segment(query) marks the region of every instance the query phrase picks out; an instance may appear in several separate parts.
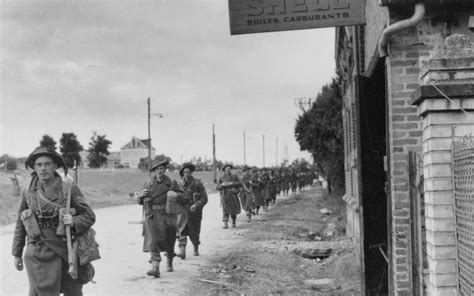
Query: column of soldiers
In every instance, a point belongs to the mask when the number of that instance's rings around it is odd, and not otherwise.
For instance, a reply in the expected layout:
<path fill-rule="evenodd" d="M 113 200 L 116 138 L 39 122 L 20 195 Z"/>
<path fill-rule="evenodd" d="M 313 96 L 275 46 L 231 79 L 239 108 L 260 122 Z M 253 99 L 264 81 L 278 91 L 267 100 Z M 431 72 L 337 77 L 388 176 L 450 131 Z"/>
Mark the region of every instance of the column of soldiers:
<path fill-rule="evenodd" d="M 274 205 L 279 194 L 288 195 L 290 187 L 295 194 L 297 189 L 301 191 L 307 186 L 312 184 L 315 176 L 311 173 L 302 172 L 298 173 L 294 170 L 290 169 L 282 169 L 262 168 L 243 166 L 241 178 L 232 173 L 233 165 L 227 164 L 222 167 L 223 175 L 218 182 L 217 189 L 220 193 L 221 205 L 223 212 L 223 229 L 229 228 L 229 218 L 232 219 L 232 228 L 236 227 L 236 220 L 242 209 L 244 210 L 247 218 L 247 222 L 251 222 L 252 215 L 258 215 L 260 210 L 268 211 L 270 205 Z"/>
<path fill-rule="evenodd" d="M 16 224 L 12 251 L 15 267 L 21 271 L 26 265 L 30 286 L 29 295 L 82 295 L 82 285 L 93 277 L 88 269 L 84 275 L 79 268 L 79 278 L 75 278 L 68 271 L 71 259 L 67 256 L 71 251 L 62 230 L 69 227 L 75 236 L 88 231 L 95 221 L 95 216 L 76 184 L 69 187 L 56 171 L 60 166 L 66 170 L 63 158 L 51 148 L 37 147 L 26 160 L 26 166 L 33 170 L 32 178 L 23 191 L 18 218 Z M 169 162 L 165 160 L 154 160 L 150 167 L 150 177 L 145 183 L 142 190 L 136 193 L 137 203 L 143 206 L 143 251 L 150 253 L 151 268 L 146 274 L 156 278 L 160 277 L 161 252 L 166 254 L 166 271 L 173 272 L 173 257 L 186 258 L 186 249 L 188 236 L 192 244 L 194 257 L 199 255 L 200 236 L 203 208 L 208 201 L 207 193 L 201 181 L 191 176 L 197 167 L 190 163 L 183 164 L 179 172 L 181 179 L 177 181 L 169 178 L 166 173 Z M 223 174 L 217 185 L 217 189 L 220 193 L 223 212 L 223 228 L 228 229 L 230 220 L 233 228 L 237 225 L 237 216 L 243 207 L 249 223 L 253 215 L 258 215 L 260 210 L 268 211 L 270 205 L 274 205 L 278 194 L 288 195 L 290 187 L 295 193 L 297 188 L 302 189 L 313 182 L 313 175 L 284 170 L 278 170 L 244 166 L 242 178 L 232 173 L 233 165 L 227 164 L 222 167 Z M 179 253 L 175 254 L 176 239 L 178 239 Z M 71 206 L 71 213 L 62 210 L 69 207 L 69 202 Z M 22 256 L 26 244 L 26 253 Z"/>

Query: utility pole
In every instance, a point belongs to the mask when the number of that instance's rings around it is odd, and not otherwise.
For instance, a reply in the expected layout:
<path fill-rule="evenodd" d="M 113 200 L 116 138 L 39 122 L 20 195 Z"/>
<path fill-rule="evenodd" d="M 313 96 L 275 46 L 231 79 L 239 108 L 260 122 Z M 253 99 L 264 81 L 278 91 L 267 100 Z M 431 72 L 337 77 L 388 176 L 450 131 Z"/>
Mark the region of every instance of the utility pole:
<path fill-rule="evenodd" d="M 262 142 L 263 146 L 262 144 L 263 150 L 263 167 L 265 167 L 265 137 L 266 136 L 262 135 Z"/>
<path fill-rule="evenodd" d="M 213 147 L 213 167 L 214 179 L 214 183 L 217 183 L 217 179 L 216 164 L 216 155 L 215 138 L 215 126 L 213 123 L 212 129 Z"/>
<path fill-rule="evenodd" d="M 308 108 L 308 110 L 311 106 L 313 101 L 313 98 L 301 97 L 299 97 L 294 99 L 295 101 L 295 105 L 300 108 L 300 109 L 303 113 L 306 112 L 306 108 Z"/>
<path fill-rule="evenodd" d="M 278 164 L 278 136 L 276 139 L 276 147 L 275 145 L 276 149 L 276 157 L 275 161 L 276 159 L 275 165 L 277 168 Z"/>
<path fill-rule="evenodd" d="M 150 102 L 150 98 L 149 96 L 147 100 L 148 110 L 148 117 L 147 115 L 148 121 L 148 168 L 149 174 L 151 177 L 151 173 L 149 169 L 151 166 L 151 134 L 150 121 L 151 115 L 150 108 L 151 110 Z"/>
<path fill-rule="evenodd" d="M 243 134 L 243 144 L 244 160 L 244 165 L 246 165 L 246 133 L 244 129 Z"/>
<path fill-rule="evenodd" d="M 148 168 L 150 168 L 152 159 L 151 155 L 152 149 L 151 132 L 151 128 L 150 123 L 151 115 L 154 115 L 160 118 L 162 118 L 164 117 L 162 113 L 157 113 L 151 114 L 151 103 L 150 98 L 149 96 L 147 100 L 148 110 L 148 117 L 147 115 L 148 121 Z M 150 177 L 151 176 L 151 172 L 149 172 Z"/>

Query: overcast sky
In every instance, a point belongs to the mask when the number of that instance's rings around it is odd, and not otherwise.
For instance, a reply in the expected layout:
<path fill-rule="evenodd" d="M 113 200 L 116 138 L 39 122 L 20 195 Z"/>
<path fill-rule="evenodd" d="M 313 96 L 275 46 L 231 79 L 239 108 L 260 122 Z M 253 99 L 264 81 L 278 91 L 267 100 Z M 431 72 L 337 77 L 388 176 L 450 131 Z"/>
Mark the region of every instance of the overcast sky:
<path fill-rule="evenodd" d="M 334 28 L 230 36 L 227 1 L 198 0 L 100 1 L 47 1 L 1 0 L 1 66 L 0 107 L 1 139 L 0 152 L 19 157 L 28 155 L 38 144 L 43 134 L 49 134 L 58 142 L 63 132 L 74 132 L 86 150 L 93 130 L 112 141 L 111 151 L 119 151 L 132 137 L 147 138 L 147 97 L 151 97 L 153 113 L 163 113 L 163 118 L 154 117 L 151 121 L 151 137 L 157 152 L 169 155 L 175 162 L 186 161 L 193 156 L 212 157 L 212 123 L 216 125 L 217 159 L 243 164 L 243 130 L 247 135 L 247 163 L 262 166 L 262 135 L 265 135 L 266 166 L 276 164 L 276 140 L 278 136 L 278 159 L 283 158 L 283 144 L 287 143 L 290 160 L 300 157 L 309 158 L 309 154 L 301 152 L 294 136 L 294 126 L 299 110 L 295 103 L 296 97 L 314 97 L 325 83 L 329 83 L 334 73 Z"/>

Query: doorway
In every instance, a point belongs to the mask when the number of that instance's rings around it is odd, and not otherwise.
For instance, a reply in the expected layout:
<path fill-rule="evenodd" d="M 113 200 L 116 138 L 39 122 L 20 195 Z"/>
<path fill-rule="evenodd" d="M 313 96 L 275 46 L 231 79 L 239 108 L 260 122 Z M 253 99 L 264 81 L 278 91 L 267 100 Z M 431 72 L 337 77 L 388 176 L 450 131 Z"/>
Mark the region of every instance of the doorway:
<path fill-rule="evenodd" d="M 386 78 L 384 61 L 380 59 L 371 77 L 361 79 L 361 90 L 359 99 L 360 121 L 361 191 L 363 210 L 364 273 L 365 279 L 366 295 L 388 295 L 388 284 L 389 274 L 387 250 L 389 245 L 387 233 L 388 226 L 387 213 L 388 198 L 389 194 L 386 191 L 386 174 L 388 161 L 386 157 L 387 153 L 386 134 Z"/>

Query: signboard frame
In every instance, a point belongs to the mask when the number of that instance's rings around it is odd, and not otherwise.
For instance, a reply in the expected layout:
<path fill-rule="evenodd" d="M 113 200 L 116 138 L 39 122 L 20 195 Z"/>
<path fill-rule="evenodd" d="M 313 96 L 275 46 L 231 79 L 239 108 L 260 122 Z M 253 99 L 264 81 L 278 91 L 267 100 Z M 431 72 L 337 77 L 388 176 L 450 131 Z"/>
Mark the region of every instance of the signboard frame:
<path fill-rule="evenodd" d="M 229 7 L 230 25 L 231 35 L 292 30 L 355 25 L 360 25 L 365 24 L 365 0 L 228 0 Z"/>

